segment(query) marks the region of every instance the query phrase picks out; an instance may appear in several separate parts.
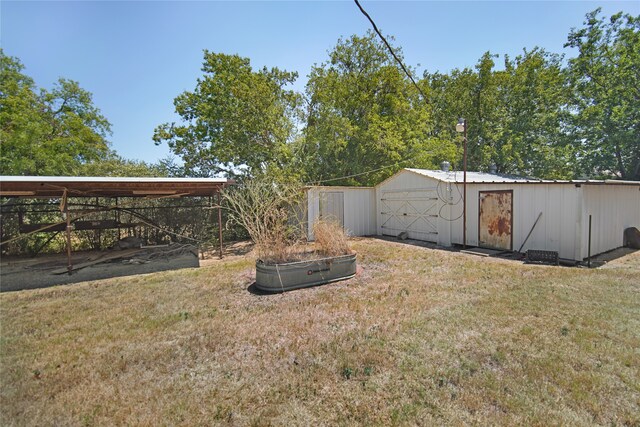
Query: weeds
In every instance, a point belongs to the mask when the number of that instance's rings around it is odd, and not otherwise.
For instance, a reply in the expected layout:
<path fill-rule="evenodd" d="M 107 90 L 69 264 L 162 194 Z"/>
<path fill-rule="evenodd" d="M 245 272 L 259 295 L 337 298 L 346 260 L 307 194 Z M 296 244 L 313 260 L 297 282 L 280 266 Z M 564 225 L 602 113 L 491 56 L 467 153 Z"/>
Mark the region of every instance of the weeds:
<path fill-rule="evenodd" d="M 352 379 L 350 378 L 354 375 L 354 371 L 352 368 L 348 367 L 344 367 L 342 370 L 342 377 L 347 380 Z"/>
<path fill-rule="evenodd" d="M 304 252 L 306 240 L 306 217 L 303 188 L 298 184 L 290 182 L 277 182 L 267 178 L 260 178 L 244 182 L 242 186 L 229 189 L 223 195 L 229 209 L 229 225 L 237 224 L 245 228 L 255 245 L 255 249 L 258 259 L 266 264 L 270 264 L 301 260 L 309 257 Z M 348 238 L 344 230 L 338 223 L 331 221 L 319 221 L 314 224 L 316 252 L 322 256 L 337 256 L 351 253 L 348 243 Z"/>
<path fill-rule="evenodd" d="M 246 181 L 240 186 L 231 188 L 222 193 L 229 209 L 229 219 L 228 226 L 236 224 L 245 228 L 255 245 L 255 249 L 258 259 L 266 263 L 280 263 L 294 259 L 301 243 L 305 241 L 304 222 L 306 216 L 302 209 L 304 197 L 304 193 L 301 185 L 294 182 L 280 182 L 267 178 L 258 178 Z"/>
<path fill-rule="evenodd" d="M 325 256 L 335 256 L 346 255 L 351 253 L 348 242 L 348 238 L 342 226 L 336 222 L 332 221 L 321 221 L 316 222 L 313 227 L 316 247 L 317 252 Z"/>

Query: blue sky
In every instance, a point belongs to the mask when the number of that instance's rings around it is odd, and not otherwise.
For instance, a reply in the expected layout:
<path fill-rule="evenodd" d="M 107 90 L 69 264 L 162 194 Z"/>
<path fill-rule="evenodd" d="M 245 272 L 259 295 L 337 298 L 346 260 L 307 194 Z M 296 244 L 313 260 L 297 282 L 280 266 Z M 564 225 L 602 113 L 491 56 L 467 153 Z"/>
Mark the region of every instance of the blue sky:
<path fill-rule="evenodd" d="M 154 127 L 164 122 L 177 120 L 173 107 L 173 99 L 184 90 L 192 90 L 200 76 L 203 49 L 249 57 L 254 67 L 274 66 L 301 74 L 295 89 L 302 90 L 312 64 L 323 62 L 339 37 L 365 33 L 371 27 L 352 1 L 299 2 L 134 1 L 37 2 L 27 1 L 0 1 L 0 43 L 6 54 L 18 57 L 39 86 L 49 88 L 60 77 L 77 80 L 83 88 L 94 94 L 94 103 L 113 124 L 112 147 L 124 157 L 154 162 L 170 153 L 166 146 L 156 147 L 151 139 Z M 542 47 L 552 52 L 573 54 L 562 48 L 571 27 L 581 27 L 586 13 L 600 6 L 607 17 L 620 10 L 635 15 L 640 14 L 640 2 L 510 2 L 362 1 L 363 5 L 384 33 L 396 37 L 396 45 L 403 47 L 406 64 L 417 68 L 420 77 L 423 70 L 447 72 L 453 68 L 473 66 L 484 51 L 515 56 L 525 48 Z"/>

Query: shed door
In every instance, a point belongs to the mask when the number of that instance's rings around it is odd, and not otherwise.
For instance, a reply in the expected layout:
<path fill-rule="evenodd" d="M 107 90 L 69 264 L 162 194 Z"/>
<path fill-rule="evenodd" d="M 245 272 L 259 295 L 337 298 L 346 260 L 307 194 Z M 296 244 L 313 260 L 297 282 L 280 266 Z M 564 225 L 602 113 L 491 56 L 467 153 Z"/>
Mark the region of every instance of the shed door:
<path fill-rule="evenodd" d="M 500 191 L 479 191 L 479 246 L 488 248 L 508 250 L 512 250 L 512 239 L 513 220 L 512 216 L 513 206 L 513 190 L 502 190 Z"/>
<path fill-rule="evenodd" d="M 381 208 L 382 235 L 396 236 L 405 231 L 411 239 L 437 242 L 437 224 L 440 205 L 436 187 L 404 190 L 388 190 L 382 191 L 380 203 Z"/>
<path fill-rule="evenodd" d="M 339 225 L 344 226 L 344 192 L 319 192 L 319 218 L 320 220 L 337 222 Z"/>

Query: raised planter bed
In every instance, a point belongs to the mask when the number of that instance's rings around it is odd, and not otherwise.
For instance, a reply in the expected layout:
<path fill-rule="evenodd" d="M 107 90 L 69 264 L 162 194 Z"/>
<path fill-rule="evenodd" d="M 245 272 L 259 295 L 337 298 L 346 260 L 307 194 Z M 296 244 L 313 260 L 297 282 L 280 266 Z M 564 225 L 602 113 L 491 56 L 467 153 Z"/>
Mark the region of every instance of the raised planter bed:
<path fill-rule="evenodd" d="M 313 260 L 268 265 L 261 262 L 256 262 L 256 287 L 262 291 L 273 292 L 281 292 L 344 280 L 356 275 L 356 253 L 352 254 Z"/>

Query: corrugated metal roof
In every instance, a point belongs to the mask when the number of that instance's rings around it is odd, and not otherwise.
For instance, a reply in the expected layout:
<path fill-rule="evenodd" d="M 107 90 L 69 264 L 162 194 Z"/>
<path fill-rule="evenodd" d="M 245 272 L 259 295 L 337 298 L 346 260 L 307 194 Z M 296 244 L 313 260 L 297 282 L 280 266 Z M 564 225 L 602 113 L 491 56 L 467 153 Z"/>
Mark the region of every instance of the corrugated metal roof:
<path fill-rule="evenodd" d="M 0 197 L 59 197 L 67 192 L 70 196 L 79 197 L 125 197 L 168 196 L 175 197 L 188 196 L 210 196 L 232 181 L 222 178 L 163 178 L 141 177 L 69 177 L 47 176 L 0 176 Z"/>
<path fill-rule="evenodd" d="M 304 187 L 305 190 L 314 189 L 321 189 L 319 190 L 332 189 L 338 190 L 351 189 L 360 190 L 362 189 L 371 190 L 375 188 L 376 187 L 362 186 L 331 186 L 313 185 L 309 185 Z"/>
<path fill-rule="evenodd" d="M 640 181 L 604 180 L 547 180 L 502 174 L 496 174 L 472 171 L 467 171 L 467 183 L 521 183 L 534 184 L 538 183 L 543 184 L 585 184 L 589 185 L 594 184 L 627 185 L 640 185 Z M 424 169 L 405 168 L 405 170 L 435 179 L 439 181 L 461 183 L 463 182 L 463 171 L 457 171 L 428 170 Z"/>
<path fill-rule="evenodd" d="M 520 182 L 530 182 L 530 179 L 515 176 L 471 171 L 467 171 L 466 177 L 468 183 L 499 182 L 517 183 Z M 432 170 L 420 169 L 406 168 L 406 170 L 444 182 L 463 182 L 463 171 L 452 171 Z M 536 182 L 540 182 L 540 180 L 535 180 Z"/>
<path fill-rule="evenodd" d="M 162 183 L 226 183 L 229 181 L 225 178 L 187 178 L 145 177 L 98 177 L 68 176 L 0 176 L 0 181 L 5 182 L 44 182 L 67 183 L 90 182 L 128 183 L 141 183 L 139 182 Z"/>

